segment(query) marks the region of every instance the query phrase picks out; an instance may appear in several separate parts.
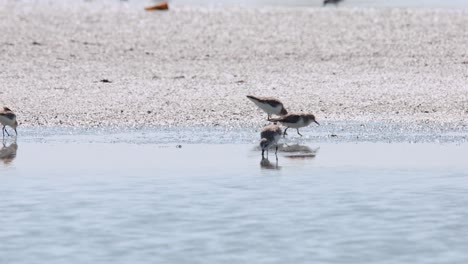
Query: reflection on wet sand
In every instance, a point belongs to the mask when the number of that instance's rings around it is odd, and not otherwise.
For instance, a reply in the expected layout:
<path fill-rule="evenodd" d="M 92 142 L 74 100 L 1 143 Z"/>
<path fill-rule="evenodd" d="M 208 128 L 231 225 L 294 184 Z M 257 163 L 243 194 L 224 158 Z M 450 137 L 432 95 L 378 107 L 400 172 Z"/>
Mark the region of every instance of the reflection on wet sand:
<path fill-rule="evenodd" d="M 278 165 L 278 161 L 277 157 L 276 160 L 274 164 L 267 159 L 269 158 L 262 158 L 260 165 L 262 169 L 277 170 L 281 169 L 282 168 Z"/>
<path fill-rule="evenodd" d="M 284 157 L 295 159 L 304 159 L 315 158 L 319 149 L 320 148 L 317 148 L 313 149 L 307 146 L 298 144 L 290 145 L 283 144 L 280 149 L 281 152 L 285 153 Z"/>
<path fill-rule="evenodd" d="M 16 142 L 16 141 L 12 143 L 9 145 L 8 146 L 4 140 L 3 142 L 3 146 L 0 150 L 0 159 L 4 164 L 5 165 L 9 165 L 16 157 L 18 146 Z"/>

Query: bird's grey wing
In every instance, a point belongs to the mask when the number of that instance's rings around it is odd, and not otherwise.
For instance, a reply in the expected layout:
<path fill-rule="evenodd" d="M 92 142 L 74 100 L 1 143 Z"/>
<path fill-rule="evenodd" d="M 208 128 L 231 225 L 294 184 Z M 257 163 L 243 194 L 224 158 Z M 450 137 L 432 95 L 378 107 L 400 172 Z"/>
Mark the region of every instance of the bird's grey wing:
<path fill-rule="evenodd" d="M 296 115 L 289 115 L 278 119 L 278 121 L 288 123 L 295 123 L 299 121 L 300 116 Z"/>
<path fill-rule="evenodd" d="M 277 100 L 271 99 L 266 99 L 265 102 L 273 107 L 278 107 L 276 106 L 281 105 L 281 104 L 282 103 Z"/>
<path fill-rule="evenodd" d="M 269 130 L 265 130 L 261 132 L 261 138 L 269 138 L 273 137 L 273 131 Z"/>
<path fill-rule="evenodd" d="M 0 117 L 1 116 L 5 117 L 12 120 L 17 116 L 15 114 L 10 112 L 5 112 L 7 113 L 0 113 Z"/>

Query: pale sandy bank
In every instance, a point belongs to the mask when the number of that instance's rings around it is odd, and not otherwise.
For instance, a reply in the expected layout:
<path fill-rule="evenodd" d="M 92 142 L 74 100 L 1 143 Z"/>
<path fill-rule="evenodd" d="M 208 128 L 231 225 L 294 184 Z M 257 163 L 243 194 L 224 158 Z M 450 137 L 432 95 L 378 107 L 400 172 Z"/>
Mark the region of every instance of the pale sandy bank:
<path fill-rule="evenodd" d="M 248 94 L 274 96 L 283 100 L 289 111 L 311 111 L 324 124 L 340 121 L 365 122 L 369 120 L 407 124 L 414 122 L 429 127 L 442 125 L 467 132 L 468 107 L 468 11 L 401 9 L 196 9 L 173 9 L 167 12 L 152 13 L 121 4 L 107 6 L 93 2 L 66 6 L 38 4 L 23 5 L 14 1 L 5 1 L 0 6 L 0 105 L 7 105 L 16 111 L 22 126 L 187 126 L 256 127 L 264 123 L 265 115 L 244 97 Z"/>

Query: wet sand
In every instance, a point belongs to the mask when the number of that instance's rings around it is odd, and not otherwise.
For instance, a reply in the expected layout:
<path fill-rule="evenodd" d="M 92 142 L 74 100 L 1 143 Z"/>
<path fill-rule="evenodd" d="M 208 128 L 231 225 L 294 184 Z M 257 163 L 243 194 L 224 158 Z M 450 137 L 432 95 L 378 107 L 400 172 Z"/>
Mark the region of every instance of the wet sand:
<path fill-rule="evenodd" d="M 378 123 L 369 133 L 376 133 L 396 125 L 404 133 L 451 131 L 466 133 L 468 112 L 468 54 L 465 47 L 468 42 L 468 11 L 427 9 L 386 9 L 332 8 L 328 9 L 260 8 L 244 9 L 174 8 L 167 12 L 146 12 L 132 5 L 85 2 L 68 5 L 36 3 L 27 5 L 17 1 L 5 1 L 0 6 L 0 84 L 0 104 L 7 105 L 16 111 L 22 127 L 152 127 L 163 128 L 192 126 L 251 129 L 264 125 L 266 115 L 245 98 L 247 94 L 276 96 L 282 99 L 290 111 L 312 111 L 325 126 L 335 126 L 341 122 L 364 124 L 370 121 Z"/>

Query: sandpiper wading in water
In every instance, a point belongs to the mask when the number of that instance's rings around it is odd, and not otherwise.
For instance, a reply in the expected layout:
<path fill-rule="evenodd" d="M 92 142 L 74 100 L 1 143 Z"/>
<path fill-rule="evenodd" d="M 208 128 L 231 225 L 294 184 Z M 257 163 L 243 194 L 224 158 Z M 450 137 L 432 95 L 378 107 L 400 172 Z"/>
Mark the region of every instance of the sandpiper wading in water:
<path fill-rule="evenodd" d="M 264 127 L 261 132 L 261 137 L 260 146 L 262 149 L 262 157 L 264 157 L 264 153 L 266 149 L 267 153 L 267 157 L 268 155 L 268 148 L 273 145 L 277 146 L 276 147 L 275 155 L 277 154 L 278 148 L 278 142 L 281 137 L 282 133 L 282 132 L 281 128 L 277 125 L 269 125 L 265 127 Z"/>
<path fill-rule="evenodd" d="M 6 129 L 6 126 L 9 126 L 13 128 L 17 136 L 17 131 L 16 129 L 18 125 L 17 121 L 16 120 L 16 115 L 7 107 L 3 107 L 2 111 L 1 109 L 0 112 L 0 122 L 3 126 L 2 130 L 3 134 L 3 139 L 5 136 L 5 132 L 9 137 L 10 135 Z"/>
<path fill-rule="evenodd" d="M 279 122 L 283 125 L 287 127 L 286 128 L 283 134 L 285 137 L 288 133 L 286 132 L 288 128 L 296 128 L 299 135 L 302 136 L 299 131 L 299 128 L 305 127 L 309 125 L 313 122 L 317 124 L 317 125 L 321 125 L 315 120 L 315 116 L 312 114 L 308 114 L 304 113 L 296 114 L 293 113 L 277 118 L 270 119 L 270 121 L 275 122 Z"/>

